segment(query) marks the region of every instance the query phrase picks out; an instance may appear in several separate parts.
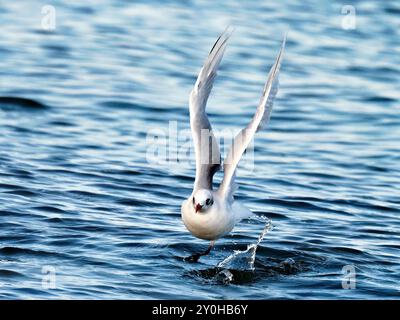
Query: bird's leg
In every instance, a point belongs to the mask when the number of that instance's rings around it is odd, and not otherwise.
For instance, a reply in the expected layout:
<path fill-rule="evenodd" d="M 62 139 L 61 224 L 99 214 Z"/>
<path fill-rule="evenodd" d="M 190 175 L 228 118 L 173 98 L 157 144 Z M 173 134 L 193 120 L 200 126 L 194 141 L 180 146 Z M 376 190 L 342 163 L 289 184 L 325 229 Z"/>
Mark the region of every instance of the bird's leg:
<path fill-rule="evenodd" d="M 209 246 L 206 251 L 204 251 L 203 255 L 208 255 L 211 251 L 211 250 L 213 247 L 215 243 L 215 241 L 211 241 L 209 245 Z"/>
<path fill-rule="evenodd" d="M 193 262 L 198 262 L 199 258 L 202 256 L 208 255 L 213 247 L 215 243 L 215 241 L 211 241 L 209 247 L 203 252 L 197 253 L 185 258 L 184 260 L 186 261 Z"/>

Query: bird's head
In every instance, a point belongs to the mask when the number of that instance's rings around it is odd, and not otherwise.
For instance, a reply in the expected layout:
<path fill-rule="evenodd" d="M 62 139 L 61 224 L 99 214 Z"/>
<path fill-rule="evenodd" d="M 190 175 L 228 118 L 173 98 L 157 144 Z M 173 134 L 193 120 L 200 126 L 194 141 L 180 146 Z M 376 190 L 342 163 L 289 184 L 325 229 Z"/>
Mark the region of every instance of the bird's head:
<path fill-rule="evenodd" d="M 211 190 L 201 189 L 195 192 L 192 200 L 194 209 L 196 213 L 201 212 L 205 212 L 208 208 L 212 206 L 214 202 L 213 197 Z"/>

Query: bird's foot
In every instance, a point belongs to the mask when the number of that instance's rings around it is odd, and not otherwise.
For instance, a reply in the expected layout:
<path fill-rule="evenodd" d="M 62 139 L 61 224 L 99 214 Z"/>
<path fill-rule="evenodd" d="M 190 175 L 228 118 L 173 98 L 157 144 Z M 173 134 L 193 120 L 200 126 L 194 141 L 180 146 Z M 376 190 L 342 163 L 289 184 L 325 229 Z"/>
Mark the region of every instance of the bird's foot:
<path fill-rule="evenodd" d="M 199 253 L 196 254 L 194 254 L 188 257 L 186 257 L 185 256 L 184 261 L 194 263 L 198 262 L 199 258 L 203 255 L 205 254 Z"/>

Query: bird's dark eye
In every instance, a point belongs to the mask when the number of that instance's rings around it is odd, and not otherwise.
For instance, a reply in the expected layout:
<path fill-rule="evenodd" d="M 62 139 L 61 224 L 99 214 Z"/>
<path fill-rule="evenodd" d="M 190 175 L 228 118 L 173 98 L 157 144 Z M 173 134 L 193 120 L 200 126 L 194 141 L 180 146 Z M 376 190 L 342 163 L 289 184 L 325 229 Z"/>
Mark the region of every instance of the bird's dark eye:
<path fill-rule="evenodd" d="M 193 196 L 193 204 L 195 204 L 195 198 Z"/>
<path fill-rule="evenodd" d="M 208 199 L 206 201 L 206 205 L 210 205 L 211 201 L 212 200 Z"/>

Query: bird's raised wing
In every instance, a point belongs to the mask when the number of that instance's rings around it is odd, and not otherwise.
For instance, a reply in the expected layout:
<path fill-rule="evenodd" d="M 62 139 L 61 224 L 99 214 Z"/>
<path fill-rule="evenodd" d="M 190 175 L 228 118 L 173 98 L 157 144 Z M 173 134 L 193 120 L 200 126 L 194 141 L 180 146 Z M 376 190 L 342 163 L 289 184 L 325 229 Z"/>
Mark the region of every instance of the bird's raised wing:
<path fill-rule="evenodd" d="M 277 93 L 279 84 L 278 77 L 281 61 L 283 55 L 286 39 L 286 37 L 284 37 L 280 50 L 275 62 L 271 68 L 256 112 L 252 120 L 247 127 L 241 130 L 234 140 L 230 150 L 224 162 L 224 176 L 218 191 L 224 198 L 232 199 L 235 188 L 234 180 L 237 166 L 243 154 L 253 138 L 255 133 L 265 126 L 267 125 L 272 111 L 273 103 Z"/>
<path fill-rule="evenodd" d="M 219 65 L 223 56 L 227 43 L 232 31 L 227 28 L 217 40 L 212 48 L 206 61 L 201 69 L 194 87 L 190 94 L 189 103 L 191 129 L 193 138 L 196 158 L 196 175 L 193 192 L 199 189 L 212 189 L 212 182 L 213 176 L 220 168 L 220 156 L 219 145 L 215 138 L 205 110 L 207 101 L 210 94 L 217 71 Z"/>

